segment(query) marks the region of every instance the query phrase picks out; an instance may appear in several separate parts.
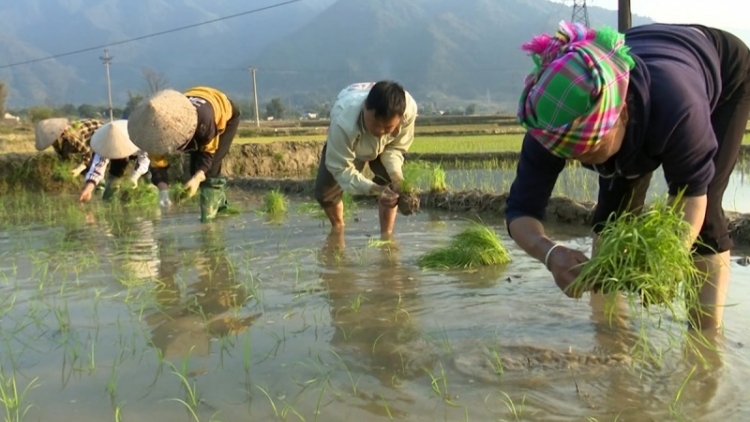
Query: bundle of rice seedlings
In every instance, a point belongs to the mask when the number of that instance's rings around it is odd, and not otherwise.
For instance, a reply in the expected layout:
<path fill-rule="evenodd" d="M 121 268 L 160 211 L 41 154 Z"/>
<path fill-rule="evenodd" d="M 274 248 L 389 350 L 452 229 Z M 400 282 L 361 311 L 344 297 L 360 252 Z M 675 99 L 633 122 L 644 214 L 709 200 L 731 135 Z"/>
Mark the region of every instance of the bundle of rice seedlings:
<path fill-rule="evenodd" d="M 263 212 L 268 214 L 277 215 L 286 213 L 287 209 L 287 201 L 285 196 L 277 189 L 273 189 L 275 190 L 268 191 L 264 198 L 264 205 Z"/>
<path fill-rule="evenodd" d="M 640 298 L 642 305 L 666 305 L 673 310 L 671 303 L 680 297 L 690 304 L 695 304 L 706 275 L 695 266 L 688 243 L 691 227 L 684 219 L 679 197 L 671 205 L 667 199 L 660 199 L 640 213 L 626 212 L 615 218 L 610 219 L 599 236 L 596 255 L 583 266 L 580 274 L 569 287 L 578 291 L 597 290 L 604 292 L 625 292 L 628 296 Z"/>
<path fill-rule="evenodd" d="M 182 183 L 174 183 L 169 186 L 169 196 L 172 202 L 177 204 L 185 202 L 190 199 L 198 198 L 198 194 L 193 198 L 189 198 L 189 193 Z"/>
<path fill-rule="evenodd" d="M 453 236 L 450 243 L 445 247 L 434 250 L 419 257 L 416 263 L 423 268 L 444 269 L 459 268 L 470 268 L 491 265 L 506 264 L 511 261 L 509 253 L 504 247 L 495 231 L 488 227 L 478 223 L 474 222 L 468 228 Z"/>
<path fill-rule="evenodd" d="M 129 206 L 136 206 L 140 207 L 147 206 L 158 206 L 159 197 L 158 188 L 150 183 L 141 183 L 134 187 L 131 185 L 127 185 L 120 188 L 118 197 L 120 202 Z"/>
<path fill-rule="evenodd" d="M 399 195 L 398 204 L 398 211 L 404 216 L 412 215 L 418 212 L 420 207 L 420 200 L 418 194 L 418 184 L 427 178 L 428 172 L 425 166 L 420 163 L 408 163 L 403 166 L 403 180 L 399 181 L 398 190 Z"/>

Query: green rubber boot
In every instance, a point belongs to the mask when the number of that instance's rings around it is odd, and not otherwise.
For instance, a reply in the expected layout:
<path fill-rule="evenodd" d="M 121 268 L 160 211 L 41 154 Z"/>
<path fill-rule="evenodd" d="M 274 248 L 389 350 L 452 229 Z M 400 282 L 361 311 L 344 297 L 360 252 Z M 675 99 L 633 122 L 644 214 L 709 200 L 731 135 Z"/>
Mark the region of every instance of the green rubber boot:
<path fill-rule="evenodd" d="M 114 178 L 108 177 L 105 184 L 104 192 L 101 198 L 105 201 L 109 201 L 119 192 L 121 183 L 121 178 Z"/>
<path fill-rule="evenodd" d="M 204 181 L 200 187 L 200 198 L 201 222 L 207 222 L 215 219 L 218 213 L 221 212 L 227 208 L 228 202 L 226 196 L 226 179 L 222 178 L 212 178 Z"/>

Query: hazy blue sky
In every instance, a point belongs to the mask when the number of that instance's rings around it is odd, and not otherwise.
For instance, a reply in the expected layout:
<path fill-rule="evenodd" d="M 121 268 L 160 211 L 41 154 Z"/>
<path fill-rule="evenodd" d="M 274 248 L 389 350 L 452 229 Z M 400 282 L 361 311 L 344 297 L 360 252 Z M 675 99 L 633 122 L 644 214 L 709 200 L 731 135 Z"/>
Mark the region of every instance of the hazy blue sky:
<path fill-rule="evenodd" d="M 658 22 L 669 23 L 698 23 L 719 28 L 733 32 L 742 38 L 746 43 L 750 42 L 750 1 L 744 0 L 631 0 L 631 9 L 632 13 L 646 16 Z M 587 5 L 616 10 L 618 2 L 617 0 L 587 0 Z M 572 6 L 573 0 L 567 0 L 563 2 Z"/>

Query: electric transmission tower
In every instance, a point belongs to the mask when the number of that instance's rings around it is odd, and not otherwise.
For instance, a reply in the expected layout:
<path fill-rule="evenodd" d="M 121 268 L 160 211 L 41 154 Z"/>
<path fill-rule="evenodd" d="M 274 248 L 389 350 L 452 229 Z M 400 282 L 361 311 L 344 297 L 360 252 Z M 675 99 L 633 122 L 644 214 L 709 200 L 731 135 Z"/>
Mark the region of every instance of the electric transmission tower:
<path fill-rule="evenodd" d="M 107 87 L 108 95 L 109 108 L 108 108 L 110 119 L 110 121 L 114 121 L 113 116 L 112 97 L 111 92 L 110 69 L 110 65 L 113 58 L 112 56 L 109 56 L 108 49 L 104 48 L 104 56 L 99 56 L 105 66 L 106 70 Z"/>
<path fill-rule="evenodd" d="M 586 4 L 586 0 L 573 0 L 572 22 L 583 24 L 585 27 L 589 27 L 589 20 L 587 8 Z"/>

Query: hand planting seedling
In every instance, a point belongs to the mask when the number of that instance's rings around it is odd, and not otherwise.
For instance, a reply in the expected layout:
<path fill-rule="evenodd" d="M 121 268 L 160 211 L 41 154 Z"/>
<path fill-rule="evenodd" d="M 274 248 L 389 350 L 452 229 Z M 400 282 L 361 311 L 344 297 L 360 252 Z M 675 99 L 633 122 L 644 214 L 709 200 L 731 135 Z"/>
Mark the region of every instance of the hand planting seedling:
<path fill-rule="evenodd" d="M 690 224 L 683 219 L 683 214 L 677 205 L 670 204 L 665 200 L 660 200 L 638 215 L 631 212 L 624 213 L 617 218 L 611 219 L 600 234 L 595 256 L 583 266 L 579 275 L 569 288 L 581 291 L 598 290 L 605 292 L 621 292 L 639 297 L 644 305 L 654 305 L 669 304 L 681 295 L 688 303 L 696 303 L 705 274 L 699 271 L 694 264 L 688 243 L 688 239 L 691 229 Z"/>
<path fill-rule="evenodd" d="M 408 216 L 419 212 L 420 206 L 420 199 L 418 193 L 418 185 L 423 182 L 428 181 L 430 184 L 430 190 L 440 190 L 446 188 L 444 177 L 445 175 L 441 168 L 433 167 L 426 163 L 415 162 L 417 163 L 408 163 L 403 166 L 403 179 L 397 183 L 391 185 L 391 189 L 399 194 L 398 205 L 398 211 L 403 215 Z"/>
<path fill-rule="evenodd" d="M 479 266 L 506 264 L 512 260 L 493 229 L 473 221 L 471 226 L 459 233 L 453 236 L 449 245 L 427 253 L 418 258 L 417 263 L 422 268 L 444 269 L 459 268 L 471 268 Z"/>
<path fill-rule="evenodd" d="M 182 203 L 190 199 L 188 190 L 183 184 L 179 183 L 169 185 L 169 195 L 172 199 L 172 203 L 173 202 L 177 204 Z"/>
<path fill-rule="evenodd" d="M 408 216 L 419 212 L 420 204 L 420 200 L 415 188 L 411 182 L 404 179 L 397 186 L 393 186 L 392 189 L 399 194 L 398 203 L 398 211 L 403 215 Z"/>

